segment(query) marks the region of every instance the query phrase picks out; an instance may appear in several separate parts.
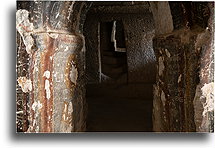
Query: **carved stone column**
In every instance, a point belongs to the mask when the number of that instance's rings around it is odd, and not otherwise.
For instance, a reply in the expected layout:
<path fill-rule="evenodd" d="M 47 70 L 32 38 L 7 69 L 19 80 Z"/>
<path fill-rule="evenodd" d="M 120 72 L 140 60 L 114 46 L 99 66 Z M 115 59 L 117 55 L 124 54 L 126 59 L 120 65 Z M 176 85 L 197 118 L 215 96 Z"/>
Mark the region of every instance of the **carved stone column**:
<path fill-rule="evenodd" d="M 78 18 L 81 7 L 80 8 L 81 3 L 75 6 L 75 2 L 48 2 L 30 2 L 30 11 L 22 9 L 18 10 L 16 14 L 17 20 L 16 28 L 19 33 L 20 34 L 25 45 L 25 48 L 30 58 L 29 63 L 28 76 L 18 78 L 19 85 L 22 89 L 24 93 L 29 93 L 28 108 L 28 117 L 29 123 L 28 132 L 60 132 L 85 131 L 85 122 L 84 107 L 85 103 L 84 99 L 85 95 L 84 86 L 84 47 L 83 36 L 77 33 Z"/>
<path fill-rule="evenodd" d="M 154 100 L 153 123 L 154 131 L 187 132 L 195 132 L 194 113 L 194 109 L 193 102 L 195 95 L 195 90 L 198 83 L 198 75 L 199 51 L 197 47 L 199 34 L 204 34 L 204 32 L 198 32 L 195 30 L 183 30 L 176 31 L 168 35 L 155 38 L 153 42 L 156 55 L 157 59 L 157 82 L 154 88 Z"/>

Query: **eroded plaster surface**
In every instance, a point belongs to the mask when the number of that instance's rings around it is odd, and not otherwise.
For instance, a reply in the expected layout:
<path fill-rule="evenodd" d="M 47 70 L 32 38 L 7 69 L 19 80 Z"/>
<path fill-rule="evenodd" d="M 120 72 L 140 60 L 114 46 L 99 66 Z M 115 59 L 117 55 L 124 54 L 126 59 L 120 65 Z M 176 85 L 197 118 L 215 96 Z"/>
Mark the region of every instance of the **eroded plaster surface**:
<path fill-rule="evenodd" d="M 19 77 L 17 80 L 19 85 L 22 89 L 22 91 L 26 93 L 27 92 L 33 91 L 32 90 L 32 81 L 31 80 L 26 78 L 27 77 Z"/>
<path fill-rule="evenodd" d="M 24 43 L 26 47 L 26 50 L 28 54 L 31 54 L 32 46 L 34 45 L 34 41 L 31 35 L 34 28 L 33 25 L 34 24 L 29 21 L 29 12 L 26 10 L 18 10 L 16 13 L 16 28 L 18 32 L 19 32 L 22 37 Z"/>

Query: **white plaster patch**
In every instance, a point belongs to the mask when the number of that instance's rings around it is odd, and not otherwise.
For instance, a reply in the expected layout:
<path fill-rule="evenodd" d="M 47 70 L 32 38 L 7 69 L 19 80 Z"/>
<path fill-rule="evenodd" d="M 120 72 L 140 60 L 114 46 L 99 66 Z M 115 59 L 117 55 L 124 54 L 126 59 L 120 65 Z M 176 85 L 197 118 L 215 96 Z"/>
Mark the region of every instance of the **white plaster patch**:
<path fill-rule="evenodd" d="M 39 71 L 38 67 L 35 66 L 34 68 L 34 72 L 38 72 Z"/>
<path fill-rule="evenodd" d="M 50 86 L 49 80 L 45 80 L 45 84 L 46 98 L 49 99 L 50 99 L 51 95 Z"/>
<path fill-rule="evenodd" d="M 67 110 L 68 105 L 65 103 L 64 106 L 64 112 L 68 111 Z"/>
<path fill-rule="evenodd" d="M 73 12 L 73 7 L 75 2 L 73 1 L 69 8 L 68 14 L 69 14 L 67 18 L 70 22 L 70 16 Z"/>
<path fill-rule="evenodd" d="M 37 104 L 38 105 L 38 109 L 41 109 L 42 107 L 42 105 L 39 100 Z"/>
<path fill-rule="evenodd" d="M 161 95 L 161 100 L 164 107 L 165 105 L 166 100 L 164 92 L 162 90 Z"/>
<path fill-rule="evenodd" d="M 48 80 L 50 77 L 50 70 L 49 72 L 48 70 L 44 72 L 43 76 L 47 78 Z"/>
<path fill-rule="evenodd" d="M 59 34 L 55 33 L 48 33 L 48 34 L 51 38 L 56 39 L 58 38 Z"/>
<path fill-rule="evenodd" d="M 31 35 L 31 34 L 33 31 L 33 23 L 30 23 L 29 19 L 28 16 L 29 18 L 29 13 L 28 11 L 23 9 L 23 10 L 21 9 L 16 12 L 16 28 L 17 30 L 20 34 L 26 47 L 26 50 L 29 55 L 31 53 L 31 49 L 34 43 L 34 41 Z"/>
<path fill-rule="evenodd" d="M 68 45 L 64 51 L 68 51 L 69 48 Z"/>
<path fill-rule="evenodd" d="M 178 83 L 180 83 L 181 82 L 182 74 L 180 74 L 178 78 Z"/>
<path fill-rule="evenodd" d="M 163 57 L 159 57 L 159 68 L 158 66 L 159 70 L 159 75 L 160 77 L 163 73 L 164 68 L 165 68 L 164 64 L 163 60 L 164 61 Z"/>
<path fill-rule="evenodd" d="M 168 58 L 172 56 L 171 55 L 170 52 L 166 49 L 165 50 L 166 54 Z"/>
<path fill-rule="evenodd" d="M 201 88 L 203 96 L 206 98 L 206 102 L 203 104 L 204 110 L 202 114 L 204 116 L 205 116 L 207 112 L 215 110 L 214 109 L 214 82 L 212 82 L 208 84 L 203 84 L 205 85 Z"/>
<path fill-rule="evenodd" d="M 71 101 L 69 104 L 68 112 L 71 113 L 73 112 L 73 106 Z"/>
<path fill-rule="evenodd" d="M 32 84 L 31 80 L 26 78 L 27 77 L 19 77 L 17 81 L 18 81 L 18 85 L 21 87 L 22 91 L 26 93 L 27 92 L 32 91 Z"/>
<path fill-rule="evenodd" d="M 36 120 L 33 120 L 33 126 L 37 125 L 36 124 Z"/>
<path fill-rule="evenodd" d="M 34 102 L 32 105 L 32 110 L 34 110 L 35 111 L 37 106 L 37 102 Z"/>
<path fill-rule="evenodd" d="M 36 126 L 35 131 L 37 133 L 39 133 L 39 126 Z"/>
<path fill-rule="evenodd" d="M 40 101 L 36 102 L 35 101 L 32 105 L 32 108 L 34 111 L 39 110 L 42 108 L 42 103 L 41 105 Z"/>
<path fill-rule="evenodd" d="M 55 18 L 58 18 L 59 14 L 60 13 L 58 13 Z"/>
<path fill-rule="evenodd" d="M 16 114 L 23 114 L 25 112 L 21 111 L 17 111 Z"/>
<path fill-rule="evenodd" d="M 78 73 L 77 68 L 73 65 L 72 64 L 70 74 L 70 78 L 71 82 L 73 82 L 76 86 L 76 82 L 78 77 Z"/>

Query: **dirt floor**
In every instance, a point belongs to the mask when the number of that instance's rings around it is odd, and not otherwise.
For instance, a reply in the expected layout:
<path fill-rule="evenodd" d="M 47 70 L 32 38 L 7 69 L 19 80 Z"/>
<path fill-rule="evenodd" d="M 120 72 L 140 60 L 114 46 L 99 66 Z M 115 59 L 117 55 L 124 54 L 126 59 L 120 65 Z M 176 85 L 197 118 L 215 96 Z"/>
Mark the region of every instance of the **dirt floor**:
<path fill-rule="evenodd" d="M 87 85 L 87 101 L 88 105 L 87 132 L 109 132 L 114 131 L 112 132 L 124 131 L 131 132 L 133 131 L 148 132 L 152 131 L 152 84 L 143 85 L 103 85 L 96 84 L 92 85 Z M 136 94 L 133 88 L 138 88 Z"/>

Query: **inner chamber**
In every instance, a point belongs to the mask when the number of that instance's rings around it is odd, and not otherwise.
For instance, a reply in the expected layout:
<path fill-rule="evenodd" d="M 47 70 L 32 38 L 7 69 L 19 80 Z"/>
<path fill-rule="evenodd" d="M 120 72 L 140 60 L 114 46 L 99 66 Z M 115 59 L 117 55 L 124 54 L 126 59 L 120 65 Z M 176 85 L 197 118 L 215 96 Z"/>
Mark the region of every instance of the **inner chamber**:
<path fill-rule="evenodd" d="M 155 74 L 156 76 L 155 64 L 156 60 L 153 49 L 152 40 L 154 36 L 154 26 L 152 14 L 149 10 L 149 6 L 148 2 L 94 2 L 87 14 L 84 26 L 84 30 L 86 53 L 86 75 L 87 79 L 86 92 L 86 98 L 88 106 L 87 125 L 87 131 L 152 131 L 152 113 L 153 91 L 153 85 L 156 81 Z"/>

